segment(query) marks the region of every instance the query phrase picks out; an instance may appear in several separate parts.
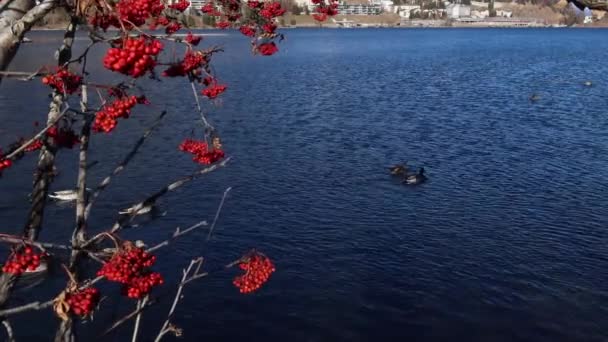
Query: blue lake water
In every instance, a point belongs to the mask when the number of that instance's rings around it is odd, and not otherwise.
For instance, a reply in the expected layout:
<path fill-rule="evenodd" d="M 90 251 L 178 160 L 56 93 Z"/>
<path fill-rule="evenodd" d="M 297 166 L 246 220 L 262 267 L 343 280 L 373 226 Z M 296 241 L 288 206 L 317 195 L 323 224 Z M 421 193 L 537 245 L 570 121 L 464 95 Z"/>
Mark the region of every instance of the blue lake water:
<path fill-rule="evenodd" d="M 205 37 L 206 44 L 222 44 L 227 51 L 216 59 L 215 69 L 230 89 L 210 109 L 210 118 L 222 134 L 227 154 L 234 157 L 227 168 L 204 177 L 162 199 L 159 208 L 163 215 L 129 232 L 126 237 L 143 237 L 151 243 L 162 240 L 177 226 L 184 227 L 203 219 L 211 220 L 224 188 L 233 186 L 213 239 L 204 252 L 210 269 L 232 260 L 254 246 L 273 258 L 278 269 L 267 285 L 254 295 L 243 296 L 230 284 L 235 272 L 220 273 L 187 287 L 183 304 L 178 308 L 173 322 L 185 330 L 182 340 L 361 341 L 606 341 L 608 320 L 608 231 L 608 42 L 606 30 L 529 29 L 394 29 L 326 30 L 287 30 L 278 55 L 267 58 L 249 56 L 247 39 L 236 33 Z M 91 159 L 101 162 L 90 171 L 92 186 L 107 175 L 161 109 L 170 111 L 161 128 L 146 143 L 146 148 L 103 194 L 93 212 L 91 231 L 101 231 L 113 222 L 117 211 L 198 167 L 176 148 L 193 127 L 200 128 L 187 81 L 142 82 L 153 103 L 146 110 L 138 110 L 110 136 L 95 135 Z M 0 87 L 0 146 L 33 131 L 32 122 L 45 120 L 48 90 L 37 81 L 27 83 L 5 80 Z M 180 271 L 192 257 L 202 254 L 207 232 L 199 231 L 159 253 L 158 269 L 166 276 L 168 285 L 159 291 L 162 302 L 144 316 L 144 341 L 154 337 L 164 318 Z M 27 210 L 33 158 L 27 158 L 5 173 L 0 182 L 0 219 L 4 232 L 20 233 Z M 12 69 L 28 71 L 51 62 L 60 33 L 36 32 L 29 36 L 40 44 L 24 45 Z M 42 236 L 51 240 L 68 241 L 75 216 L 72 207 L 51 204 Z M 15 328 L 23 340 L 47 340 L 56 324 L 48 311 L 17 318 Z M 387 174 L 386 166 L 403 161 L 425 167 L 430 181 L 418 187 L 404 187 Z M 85 336 L 93 337 L 130 309 L 128 300 L 106 300 Z M 76 151 L 62 151 L 55 190 L 73 187 Z M 35 298 L 46 299 L 61 288 L 61 280 L 51 280 L 45 288 L 20 293 L 13 305 Z M 109 337 L 119 340 L 130 338 L 131 324 Z M 93 51 L 91 66 L 101 58 L 101 49 Z M 102 73 L 102 81 L 119 79 L 114 74 Z M 533 104 L 527 99 L 535 92 L 542 98 Z M 118 290 L 108 285 L 105 293 Z"/>

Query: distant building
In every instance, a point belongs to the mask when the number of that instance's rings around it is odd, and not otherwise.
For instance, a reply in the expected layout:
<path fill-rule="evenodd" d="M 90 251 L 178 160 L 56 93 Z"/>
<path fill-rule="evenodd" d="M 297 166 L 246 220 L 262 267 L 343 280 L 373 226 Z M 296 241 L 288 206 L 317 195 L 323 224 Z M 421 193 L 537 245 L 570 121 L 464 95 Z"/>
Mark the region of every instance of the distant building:
<path fill-rule="evenodd" d="M 593 18 L 592 11 L 587 7 L 585 7 L 584 12 L 584 24 L 590 24 L 593 22 Z"/>
<path fill-rule="evenodd" d="M 410 19 L 412 13 L 422 10 L 420 5 L 398 5 L 393 7 L 393 12 L 396 13 L 402 18 L 406 19 Z"/>
<path fill-rule="evenodd" d="M 449 4 L 446 8 L 448 18 L 455 19 L 462 18 L 466 18 L 471 16 L 471 10 L 470 6 L 466 5 L 458 4 Z"/>
<path fill-rule="evenodd" d="M 338 8 L 339 14 L 348 15 L 379 15 L 382 11 L 382 6 L 380 1 L 373 3 L 368 0 L 345 0 L 340 3 Z"/>

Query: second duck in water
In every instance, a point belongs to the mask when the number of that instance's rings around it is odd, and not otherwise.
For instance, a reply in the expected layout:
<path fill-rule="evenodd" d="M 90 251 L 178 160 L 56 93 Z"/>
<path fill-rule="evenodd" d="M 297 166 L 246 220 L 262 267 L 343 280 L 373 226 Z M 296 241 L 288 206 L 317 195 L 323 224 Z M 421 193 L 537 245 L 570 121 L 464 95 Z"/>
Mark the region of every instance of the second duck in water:
<path fill-rule="evenodd" d="M 403 180 L 402 183 L 404 184 L 411 185 L 415 185 L 420 184 L 426 181 L 428 179 L 427 178 L 424 174 L 424 169 L 422 166 L 417 173 L 411 174 L 409 175 L 405 175 Z"/>
<path fill-rule="evenodd" d="M 402 164 L 397 164 L 389 168 L 391 175 L 406 175 L 408 168 L 406 164 L 406 163 Z"/>

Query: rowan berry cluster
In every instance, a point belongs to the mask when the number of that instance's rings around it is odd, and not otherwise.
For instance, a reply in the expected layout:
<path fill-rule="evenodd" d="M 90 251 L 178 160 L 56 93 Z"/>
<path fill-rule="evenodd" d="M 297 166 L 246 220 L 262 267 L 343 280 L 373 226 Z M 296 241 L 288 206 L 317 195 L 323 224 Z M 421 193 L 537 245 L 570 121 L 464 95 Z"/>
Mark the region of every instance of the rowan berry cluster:
<path fill-rule="evenodd" d="M 312 4 L 316 5 L 315 12 L 313 15 L 314 19 L 320 22 L 327 20 L 328 17 L 334 16 L 338 14 L 338 0 L 327 0 L 327 2 L 324 0 L 312 0 Z"/>
<path fill-rule="evenodd" d="M 186 11 L 185 10 L 190 6 L 190 2 L 186 0 L 179 0 L 179 1 L 175 3 L 168 6 L 169 8 L 174 9 L 180 12 Z"/>
<path fill-rule="evenodd" d="M 190 44 L 196 46 L 199 44 L 202 39 L 202 37 L 200 36 L 195 36 L 190 32 L 188 32 L 187 37 L 186 35 L 185 41 Z"/>
<path fill-rule="evenodd" d="M 2 269 L 3 273 L 9 273 L 15 275 L 19 275 L 27 271 L 34 271 L 40 266 L 41 260 L 46 254 L 44 253 L 37 253 L 31 246 L 27 246 L 22 249 L 15 251 L 11 254 Z"/>
<path fill-rule="evenodd" d="M 78 75 L 72 73 L 68 70 L 64 68 L 59 68 L 56 73 L 45 76 L 42 78 L 42 82 L 47 85 L 56 90 L 63 93 L 72 94 L 77 91 L 82 83 L 82 77 Z"/>
<path fill-rule="evenodd" d="M 137 103 L 142 103 L 146 101 L 145 97 L 128 96 L 124 96 L 105 106 L 98 112 L 96 114 L 95 120 L 92 127 L 94 131 L 99 132 L 109 133 L 116 127 L 118 118 L 128 118 L 131 110 Z"/>
<path fill-rule="evenodd" d="M 246 260 L 240 263 L 239 266 L 245 273 L 234 278 L 233 283 L 239 290 L 242 293 L 250 293 L 260 288 L 263 284 L 267 282 L 270 276 L 276 269 L 270 259 L 263 255 L 258 253 L 255 253 Z"/>
<path fill-rule="evenodd" d="M 210 99 L 214 99 L 222 93 L 227 89 L 226 85 L 211 84 L 206 88 L 201 91 L 202 94 Z"/>
<path fill-rule="evenodd" d="M 43 144 L 42 140 L 38 139 L 37 139 L 34 141 L 28 146 L 25 149 L 26 152 L 32 152 L 40 149 L 43 145 Z"/>
<path fill-rule="evenodd" d="M 6 169 L 12 166 L 13 163 L 12 162 L 10 159 L 4 159 L 0 158 L 0 173 L 5 169 Z"/>
<path fill-rule="evenodd" d="M 131 298 L 141 298 L 147 295 L 151 290 L 155 286 L 163 284 L 163 277 L 158 273 L 152 272 L 149 268 L 155 263 L 156 257 L 144 251 L 143 249 L 135 247 L 129 247 L 114 255 L 97 273 L 98 276 L 103 276 L 111 281 L 123 284 L 123 294 Z"/>
<path fill-rule="evenodd" d="M 81 291 L 67 292 L 65 299 L 72 313 L 77 316 L 86 317 L 90 315 L 98 304 L 100 298 L 100 294 L 99 290 L 93 287 L 89 287 Z"/>
<path fill-rule="evenodd" d="M 107 69 L 137 78 L 144 75 L 148 71 L 153 70 L 156 65 L 156 57 L 163 50 L 163 46 L 160 40 L 141 38 L 127 38 L 123 43 L 123 47 L 115 47 L 108 50 L 103 60 L 104 65 Z"/>
<path fill-rule="evenodd" d="M 213 142 L 213 147 L 210 151 L 206 142 L 192 139 L 186 139 L 180 144 L 179 149 L 182 151 L 190 153 L 194 155 L 193 160 L 198 163 L 207 165 L 215 162 L 221 159 L 225 156 L 224 152 L 221 150 L 221 146 L 218 138 L 215 138 Z"/>
<path fill-rule="evenodd" d="M 124 22 L 125 26 L 131 26 L 129 25 L 140 26 L 144 24 L 149 17 L 156 17 L 160 15 L 164 9 L 163 3 L 159 0 L 120 0 L 116 6 L 120 20 Z"/>
<path fill-rule="evenodd" d="M 190 72 L 194 76 L 200 75 L 200 68 L 204 66 L 208 61 L 204 54 L 199 51 L 192 51 L 188 49 L 184 58 L 180 63 L 174 64 L 172 65 L 162 73 L 163 76 L 170 77 L 187 76 Z"/>
<path fill-rule="evenodd" d="M 275 43 L 273 42 L 268 42 L 270 43 L 265 43 L 258 45 L 257 50 L 261 53 L 259 54 L 265 55 L 267 56 L 272 55 L 278 51 L 278 49 Z"/>

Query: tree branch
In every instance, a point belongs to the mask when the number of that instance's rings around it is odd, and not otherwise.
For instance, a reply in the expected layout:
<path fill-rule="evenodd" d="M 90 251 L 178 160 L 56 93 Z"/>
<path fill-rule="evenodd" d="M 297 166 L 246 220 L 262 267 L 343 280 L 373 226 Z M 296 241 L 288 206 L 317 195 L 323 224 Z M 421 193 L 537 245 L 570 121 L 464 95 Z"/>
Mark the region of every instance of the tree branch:
<path fill-rule="evenodd" d="M 15 340 L 12 328 L 9 322 L 6 319 L 2 321 L 2 323 L 4 326 L 7 332 L 7 342 L 15 342 Z"/>
<path fill-rule="evenodd" d="M 92 206 L 96 199 L 103 190 L 110 184 L 112 177 L 120 173 L 127 165 L 136 154 L 145 141 L 156 127 L 158 126 L 164 117 L 168 113 L 165 111 L 163 111 L 150 127 L 145 130 L 144 133 L 138 140 L 131 150 L 119 165 L 115 168 L 113 172 L 104 179 L 102 181 L 96 188 L 90 197 L 89 202 L 86 207 L 84 213 L 84 219 L 88 220 Z"/>

